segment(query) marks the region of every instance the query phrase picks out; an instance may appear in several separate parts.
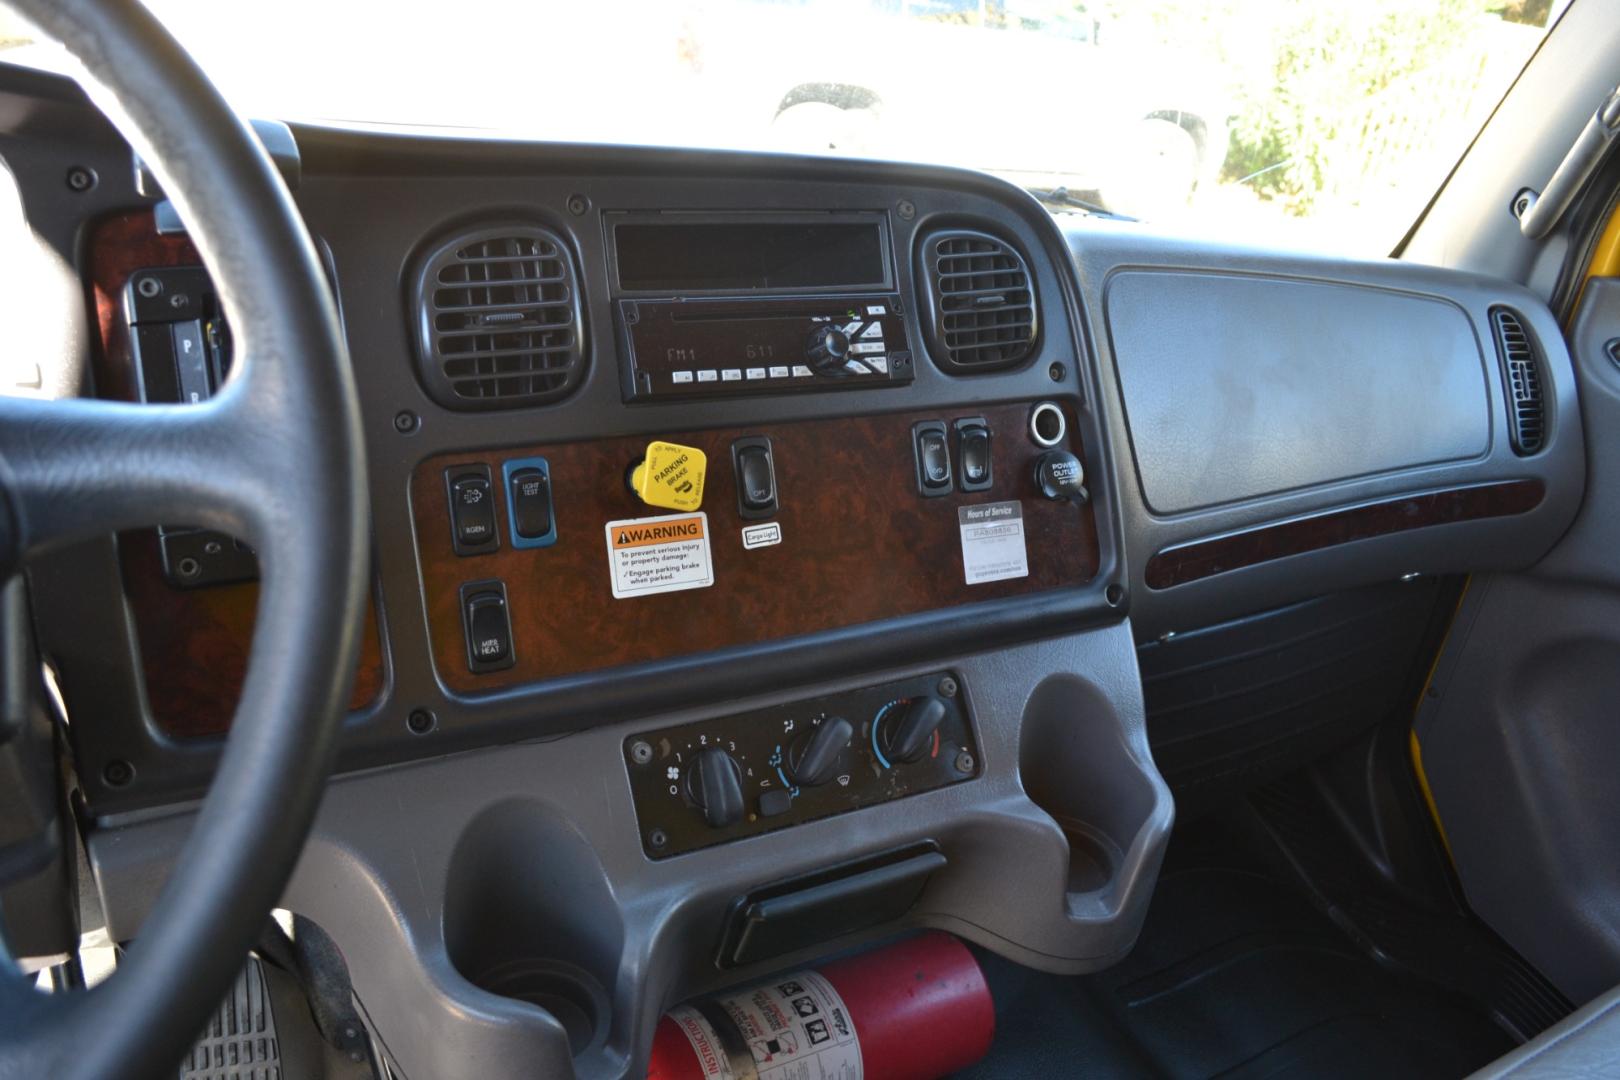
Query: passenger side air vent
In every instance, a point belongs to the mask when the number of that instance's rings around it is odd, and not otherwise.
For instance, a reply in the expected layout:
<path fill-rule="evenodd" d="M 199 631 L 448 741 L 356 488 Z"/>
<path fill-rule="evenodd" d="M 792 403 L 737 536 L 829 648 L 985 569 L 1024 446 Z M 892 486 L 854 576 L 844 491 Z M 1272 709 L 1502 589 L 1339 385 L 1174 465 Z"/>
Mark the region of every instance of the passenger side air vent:
<path fill-rule="evenodd" d="M 1038 329 L 1036 306 L 1030 272 L 1022 256 L 1011 245 L 989 234 L 964 229 L 931 233 L 921 244 L 919 277 L 924 283 L 924 323 L 936 365 L 949 372 L 965 374 L 1003 369 L 1019 364 L 1032 357 Z"/>
<path fill-rule="evenodd" d="M 441 404 L 454 409 L 498 409 L 537 404 L 562 398 L 576 388 L 584 369 L 583 322 L 573 263 L 560 238 L 548 229 L 514 224 L 459 235 L 430 252 L 420 266 L 414 294 L 421 373 L 429 393 Z"/>
<path fill-rule="evenodd" d="M 1511 443 L 1516 453 L 1524 457 L 1538 452 L 1544 446 L 1547 426 L 1538 349 L 1516 313 L 1506 308 L 1496 306 L 1490 313 L 1494 336 L 1503 367 L 1507 392 Z"/>

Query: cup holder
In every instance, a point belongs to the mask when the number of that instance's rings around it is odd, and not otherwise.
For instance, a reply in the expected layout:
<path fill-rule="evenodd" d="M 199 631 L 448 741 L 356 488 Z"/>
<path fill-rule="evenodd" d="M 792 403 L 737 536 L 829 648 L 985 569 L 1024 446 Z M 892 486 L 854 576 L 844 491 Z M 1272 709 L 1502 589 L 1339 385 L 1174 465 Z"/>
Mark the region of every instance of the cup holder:
<path fill-rule="evenodd" d="M 1081 822 L 1053 815 L 1069 844 L 1070 858 L 1066 892 L 1073 894 L 1089 893 L 1100 890 L 1107 886 L 1121 862 L 1122 853 L 1118 845 L 1101 832 Z"/>
<path fill-rule="evenodd" d="M 1045 680 L 1030 697 L 1023 717 L 1019 771 L 1028 797 L 1060 826 L 1069 845 L 1068 893 L 1073 897 L 1107 891 L 1126 862 L 1125 853 L 1154 816 L 1160 797 L 1146 765 L 1131 749 L 1117 713 L 1095 685 L 1066 674 Z"/>
<path fill-rule="evenodd" d="M 517 958 L 485 970 L 470 979 L 483 990 L 532 1004 L 551 1014 L 567 1032 L 571 1055 L 577 1058 L 599 1047 L 605 1039 L 610 1011 L 609 999 L 601 984 L 588 971 L 564 961 L 524 958 Z"/>
<path fill-rule="evenodd" d="M 452 857 L 444 913 L 445 941 L 450 960 L 465 979 L 485 991 L 529 1004 L 549 1014 L 565 1032 L 574 1061 L 603 1057 L 614 1023 L 610 993 L 624 944 L 624 931 L 608 880 L 593 849 L 576 828 L 545 805 L 516 799 L 490 807 L 469 824 Z"/>

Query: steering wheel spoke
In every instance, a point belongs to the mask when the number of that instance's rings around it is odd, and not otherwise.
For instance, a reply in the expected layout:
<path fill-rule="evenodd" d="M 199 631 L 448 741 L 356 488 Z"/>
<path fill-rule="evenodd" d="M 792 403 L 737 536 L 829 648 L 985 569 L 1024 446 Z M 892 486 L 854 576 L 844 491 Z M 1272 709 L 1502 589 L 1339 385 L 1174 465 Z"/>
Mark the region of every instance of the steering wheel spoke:
<path fill-rule="evenodd" d="M 198 807 L 191 836 L 114 975 L 87 993 L 34 994 L 0 950 L 0 1080 L 48 1076 L 71 1080 L 174 1075 L 176 1064 L 229 987 L 297 862 L 329 772 L 358 654 L 367 583 L 367 491 L 358 401 L 331 287 L 295 203 L 259 141 L 142 4 L 107 0 L 5 0 L 81 59 L 97 84 L 89 91 L 153 172 L 187 224 L 243 352 L 222 392 L 204 403 L 182 406 L 0 399 L 0 573 L 43 548 L 131 527 L 170 524 L 217 528 L 253 545 L 260 558 L 261 578 L 253 641 L 241 696 L 209 793 Z"/>
<path fill-rule="evenodd" d="M 264 472 L 268 453 L 262 425 L 253 422 L 241 396 L 231 386 L 223 396 L 196 406 L 139 405 L 81 399 L 47 401 L 0 397 L 0 486 L 7 518 L 0 526 L 0 573 L 7 572 L 28 555 L 45 548 L 119 530 L 163 524 L 205 525 L 251 541 L 266 499 Z"/>

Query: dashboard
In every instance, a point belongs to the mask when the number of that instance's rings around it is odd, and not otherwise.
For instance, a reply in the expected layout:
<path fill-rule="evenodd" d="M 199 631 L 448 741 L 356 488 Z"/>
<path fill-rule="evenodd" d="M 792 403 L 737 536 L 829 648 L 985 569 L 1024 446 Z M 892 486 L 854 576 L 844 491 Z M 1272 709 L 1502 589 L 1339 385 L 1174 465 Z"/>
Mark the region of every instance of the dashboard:
<path fill-rule="evenodd" d="M 1516 285 L 1416 265 L 1270 252 L 1161 236 L 1140 225 L 1049 213 L 1021 191 L 979 174 L 901 165 L 756 155 L 542 144 L 282 126 L 267 134 L 332 275 L 362 400 L 374 535 L 372 600 L 335 779 L 290 896 L 339 940 L 373 1014 L 428 1076 L 469 1048 L 601 1076 L 633 1072 L 663 1005 L 720 982 L 914 925 L 940 926 L 1036 967 L 1091 971 L 1124 954 L 1139 927 L 1174 812 L 1148 743 L 1138 651 L 1186 632 L 1372 582 L 1529 565 L 1569 527 L 1585 486 L 1583 440 L 1568 353 L 1544 303 Z M 176 524 L 55 553 L 30 575 L 42 642 L 64 692 L 87 813 L 105 824 L 90 852 L 116 933 L 134 930 L 184 830 L 186 804 L 204 789 L 243 676 L 257 593 L 253 555 L 232 539 Z M 229 371 L 230 334 L 195 252 L 124 146 L 70 86 L 7 71 L 1 143 L 36 231 L 80 281 L 85 386 L 102 397 L 180 402 L 212 393 Z M 100 178 L 87 192 L 59 184 L 67 158 Z"/>

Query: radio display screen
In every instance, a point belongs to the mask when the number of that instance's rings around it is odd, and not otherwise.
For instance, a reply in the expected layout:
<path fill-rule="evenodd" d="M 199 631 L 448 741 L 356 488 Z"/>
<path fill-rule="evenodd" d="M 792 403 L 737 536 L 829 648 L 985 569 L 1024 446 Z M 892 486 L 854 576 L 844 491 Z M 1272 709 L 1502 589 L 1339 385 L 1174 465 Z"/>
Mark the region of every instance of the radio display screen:
<path fill-rule="evenodd" d="M 825 223 L 736 222 L 704 223 L 621 223 L 614 228 L 619 284 L 624 291 L 675 293 L 687 291 L 737 291 L 886 286 L 882 230 L 876 221 Z"/>

